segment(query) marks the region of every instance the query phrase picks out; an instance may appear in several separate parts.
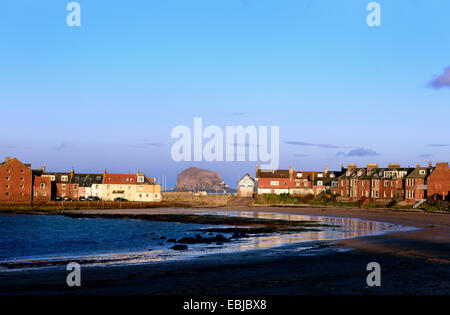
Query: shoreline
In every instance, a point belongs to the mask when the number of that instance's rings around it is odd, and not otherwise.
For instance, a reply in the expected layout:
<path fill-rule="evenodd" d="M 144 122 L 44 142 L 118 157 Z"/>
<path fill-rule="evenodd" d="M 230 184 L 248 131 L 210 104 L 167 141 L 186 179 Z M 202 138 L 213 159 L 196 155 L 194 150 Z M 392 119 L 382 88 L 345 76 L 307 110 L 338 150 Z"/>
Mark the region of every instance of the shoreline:
<path fill-rule="evenodd" d="M 222 210 L 268 212 L 355 218 L 372 221 L 386 222 L 420 228 L 414 231 L 389 233 L 321 243 L 330 250 L 324 250 L 318 255 L 301 255 L 278 248 L 226 254 L 214 254 L 182 262 L 166 262 L 155 265 L 90 267 L 83 272 L 83 284 L 81 288 L 69 288 L 64 284 L 67 273 L 63 268 L 51 271 L 31 271 L 21 276 L 13 272 L 9 273 L 0 284 L 0 294 L 186 294 L 394 294 L 450 294 L 450 285 L 447 280 L 450 276 L 450 217 L 444 214 L 405 212 L 396 211 L 319 207 L 297 207 L 293 208 L 265 206 L 237 207 L 213 207 L 214 212 Z M 156 213 L 201 213 L 212 209 L 194 208 L 155 208 L 149 209 L 74 210 L 86 214 L 98 212 L 107 213 L 119 213 L 124 211 L 128 214 Z M 382 270 L 382 286 L 378 288 L 367 288 L 365 284 L 366 264 L 372 261 L 380 262 Z"/>

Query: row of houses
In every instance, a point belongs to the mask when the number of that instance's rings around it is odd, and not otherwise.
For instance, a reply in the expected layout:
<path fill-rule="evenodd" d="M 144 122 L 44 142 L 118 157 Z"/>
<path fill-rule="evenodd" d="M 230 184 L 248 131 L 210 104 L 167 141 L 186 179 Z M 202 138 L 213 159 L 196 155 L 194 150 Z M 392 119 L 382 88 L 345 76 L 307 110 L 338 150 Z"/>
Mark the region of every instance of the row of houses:
<path fill-rule="evenodd" d="M 256 165 L 255 180 L 248 173 L 238 181 L 238 196 L 251 196 L 255 194 L 289 194 L 294 196 L 309 195 L 316 196 L 321 193 L 327 193 L 351 200 L 383 200 L 388 201 L 392 200 L 401 201 L 411 204 L 423 201 L 430 197 L 448 200 L 450 191 L 450 169 L 448 163 L 437 163 L 433 167 L 431 163 L 427 166 L 416 165 L 414 168 L 410 167 L 403 168 L 398 164 L 391 163 L 385 168 L 380 168 L 376 163 L 371 163 L 364 167 L 358 167 L 354 164 L 349 164 L 346 168 L 342 166 L 340 171 L 329 171 L 327 167 L 322 171 L 294 171 L 292 167 L 287 170 L 260 170 Z"/>
<path fill-rule="evenodd" d="M 161 185 L 155 183 L 155 178 L 145 176 L 145 174 L 138 171 L 134 174 L 129 174 L 109 173 L 106 171 L 100 174 L 88 174 L 76 173 L 73 169 L 69 172 L 48 172 L 44 166 L 39 169 L 32 169 L 30 164 L 24 164 L 16 158 L 7 158 L 0 165 L 0 202 L 15 202 L 48 201 L 58 199 L 82 200 L 92 197 L 107 201 L 112 201 L 119 197 L 130 201 L 157 202 L 161 201 Z"/>

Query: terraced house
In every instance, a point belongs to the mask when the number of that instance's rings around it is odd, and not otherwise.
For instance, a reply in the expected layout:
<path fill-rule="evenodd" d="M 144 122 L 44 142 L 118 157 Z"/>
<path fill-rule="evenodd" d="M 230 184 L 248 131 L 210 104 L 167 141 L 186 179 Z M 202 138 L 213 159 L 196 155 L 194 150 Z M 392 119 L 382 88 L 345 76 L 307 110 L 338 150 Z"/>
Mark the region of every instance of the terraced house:
<path fill-rule="evenodd" d="M 138 171 L 136 174 L 128 174 L 106 173 L 106 170 L 103 176 L 103 182 L 102 195 L 104 200 L 113 200 L 118 197 L 123 198 L 129 201 L 154 201 L 158 202 L 161 201 L 161 186 L 155 184 L 154 178 L 149 178 L 145 176 L 145 174 Z"/>

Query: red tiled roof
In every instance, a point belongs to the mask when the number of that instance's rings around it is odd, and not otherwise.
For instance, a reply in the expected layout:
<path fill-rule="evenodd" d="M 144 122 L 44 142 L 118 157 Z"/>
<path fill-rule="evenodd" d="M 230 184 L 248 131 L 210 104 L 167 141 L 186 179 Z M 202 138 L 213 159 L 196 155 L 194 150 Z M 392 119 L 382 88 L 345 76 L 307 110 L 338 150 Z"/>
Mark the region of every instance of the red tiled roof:
<path fill-rule="evenodd" d="M 137 182 L 137 175 L 135 174 L 112 174 L 108 173 L 104 176 L 103 180 L 103 184 L 136 184 Z"/>

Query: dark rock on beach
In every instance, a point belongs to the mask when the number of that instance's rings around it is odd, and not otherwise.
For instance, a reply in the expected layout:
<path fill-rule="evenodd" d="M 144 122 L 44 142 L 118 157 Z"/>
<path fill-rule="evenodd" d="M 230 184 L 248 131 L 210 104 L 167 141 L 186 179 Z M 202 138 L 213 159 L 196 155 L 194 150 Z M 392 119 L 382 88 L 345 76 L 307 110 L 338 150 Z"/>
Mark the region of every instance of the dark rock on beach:
<path fill-rule="evenodd" d="M 171 249 L 176 250 L 186 250 L 189 248 L 185 245 L 175 245 L 171 247 Z"/>

